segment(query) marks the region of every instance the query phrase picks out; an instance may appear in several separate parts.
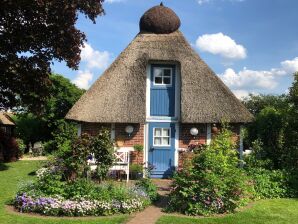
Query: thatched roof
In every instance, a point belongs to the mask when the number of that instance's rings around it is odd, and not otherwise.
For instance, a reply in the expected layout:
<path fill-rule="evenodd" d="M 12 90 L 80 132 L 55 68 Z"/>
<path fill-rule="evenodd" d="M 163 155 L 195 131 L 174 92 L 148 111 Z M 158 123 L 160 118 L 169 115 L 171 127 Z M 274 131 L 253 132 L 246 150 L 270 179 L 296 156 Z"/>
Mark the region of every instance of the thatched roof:
<path fill-rule="evenodd" d="M 179 63 L 181 72 L 181 122 L 186 123 L 215 123 L 225 120 L 237 123 L 247 122 L 251 121 L 253 117 L 244 106 L 233 94 L 192 48 L 179 30 L 173 33 L 167 34 L 139 33 L 129 45 L 118 57 L 96 82 L 92 86 L 79 100 L 68 113 L 66 117 L 68 119 L 84 122 L 91 122 L 136 123 L 145 122 L 146 112 L 146 67 L 150 61 L 163 61 Z"/>
<path fill-rule="evenodd" d="M 140 29 L 140 31 L 147 32 L 149 32 L 159 34 L 166 34 L 171 33 L 179 29 L 181 23 L 179 18 L 173 10 L 167 7 L 165 7 L 162 3 L 158 6 L 156 6 L 151 8 L 147 11 L 144 14 L 141 18 L 139 23 Z"/>
<path fill-rule="evenodd" d="M 4 112 L 0 112 L 0 125 L 12 126 L 16 125 L 15 124 L 13 120 L 8 113 Z"/>

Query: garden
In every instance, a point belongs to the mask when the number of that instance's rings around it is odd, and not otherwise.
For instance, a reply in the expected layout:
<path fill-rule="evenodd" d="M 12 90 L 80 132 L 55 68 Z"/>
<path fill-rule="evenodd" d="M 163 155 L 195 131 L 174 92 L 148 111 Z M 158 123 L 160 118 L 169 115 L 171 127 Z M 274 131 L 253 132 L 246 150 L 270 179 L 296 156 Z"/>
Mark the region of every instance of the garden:
<path fill-rule="evenodd" d="M 126 214 L 142 210 L 153 202 L 157 196 L 156 188 L 152 187 L 153 184 L 149 178 L 145 178 L 141 179 L 130 186 L 112 181 L 108 181 L 107 176 L 109 169 L 113 164 L 114 147 L 113 143 L 110 139 L 110 134 L 108 130 L 102 130 L 95 138 L 85 134 L 70 141 L 65 141 L 49 159 L 44 166 L 36 171 L 37 179 L 20 186 L 15 199 L 13 203 L 16 209 L 21 212 L 32 212 L 44 215 L 57 216 L 104 216 L 118 214 Z M 94 156 L 97 168 L 93 172 L 88 164 L 87 159 L 90 154 Z"/>
<path fill-rule="evenodd" d="M 257 223 L 280 222 L 289 223 L 293 220 L 298 219 L 296 210 L 298 190 L 297 163 L 297 89 L 297 74 L 296 79 L 288 95 L 276 96 L 251 96 L 243 101 L 255 116 L 255 121 L 247 125 L 242 134 L 245 148 L 252 150 L 241 157 L 237 149 L 238 145 L 227 122 L 223 122 L 219 130 L 214 136 L 210 145 L 198 145 L 190 147 L 189 153 L 192 159 L 184 161 L 182 169 L 177 170 L 172 179 L 172 184 L 167 197 L 168 202 L 163 208 L 164 215 L 157 223 L 236 223 L 253 220 Z M 47 155 L 47 160 L 41 163 L 33 161 L 27 162 L 23 161 L 14 163 L 1 163 L 1 180 L 12 179 L 3 185 L 4 192 L 10 192 L 1 196 L 2 209 L 1 214 L 6 220 L 15 220 L 29 212 L 28 220 L 34 220 L 34 214 L 52 217 L 78 217 L 97 217 L 101 220 L 113 223 L 121 223 L 128 218 L 130 214 L 142 211 L 158 200 L 157 188 L 149 177 L 149 170 L 145 170 L 147 178 L 142 178 L 142 163 L 131 166 L 132 177 L 136 180 L 126 184 L 109 178 L 109 169 L 113 163 L 114 142 L 111 141 L 109 131 L 104 129 L 95 136 L 84 134 L 77 136 L 75 125 L 60 118 L 51 132 L 51 138 L 43 143 L 44 151 Z M 39 129 L 42 122 L 45 126 L 46 119 L 37 121 L 35 116 L 22 114 L 17 116 L 16 120 L 19 124 L 17 131 L 17 143 L 22 155 L 35 140 L 30 140 L 30 130 L 24 131 L 27 123 L 34 123 Z M 10 204 L 20 215 L 8 214 L 4 209 L 4 204 Z M 87 160 L 91 154 L 95 158 L 97 169 L 91 170 Z M 143 149 L 142 145 L 135 145 L 135 157 L 139 156 Z M 202 219 L 191 219 L 186 216 L 190 216 L 209 217 Z M 180 217 L 175 216 L 179 213 Z"/>
<path fill-rule="evenodd" d="M 212 140 L 210 145 L 200 145 L 191 148 L 192 160 L 184 163 L 184 168 L 175 173 L 173 179 L 172 190 L 169 195 L 169 205 L 166 210 L 169 212 L 177 212 L 188 215 L 195 216 L 209 216 L 217 214 L 226 214 L 235 212 L 240 208 L 262 199 L 297 198 L 298 192 L 298 119 L 298 73 L 294 73 L 295 80 L 288 94 L 279 96 L 267 95 L 252 95 L 242 101 L 246 106 L 255 116 L 255 121 L 247 125 L 241 134 L 244 139 L 244 148 L 249 149 L 249 153 L 239 154 L 237 143 L 233 139 L 233 134 L 226 122 L 222 123 L 220 130 Z"/>

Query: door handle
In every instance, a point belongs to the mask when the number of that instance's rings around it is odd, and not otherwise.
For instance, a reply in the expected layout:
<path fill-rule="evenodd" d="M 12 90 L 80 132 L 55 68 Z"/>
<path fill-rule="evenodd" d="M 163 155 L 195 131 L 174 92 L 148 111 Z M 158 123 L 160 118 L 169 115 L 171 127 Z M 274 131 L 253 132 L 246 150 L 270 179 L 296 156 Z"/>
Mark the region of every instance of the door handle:
<path fill-rule="evenodd" d="M 153 151 L 154 149 L 154 147 L 150 147 L 150 151 Z"/>

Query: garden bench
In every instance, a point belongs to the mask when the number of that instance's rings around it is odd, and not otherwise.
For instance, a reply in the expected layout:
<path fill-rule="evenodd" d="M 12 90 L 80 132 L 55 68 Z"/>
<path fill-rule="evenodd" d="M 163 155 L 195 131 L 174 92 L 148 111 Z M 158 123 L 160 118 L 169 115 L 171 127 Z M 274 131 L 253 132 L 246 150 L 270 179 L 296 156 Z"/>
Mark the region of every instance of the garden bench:
<path fill-rule="evenodd" d="M 113 171 L 124 171 L 127 177 L 127 183 L 129 180 L 129 171 L 130 155 L 130 151 L 125 149 L 119 149 L 114 153 L 115 159 L 113 166 L 108 170 Z M 91 170 L 95 170 L 96 168 L 96 162 L 93 156 L 92 157 L 91 159 L 88 159 L 88 165 L 90 165 Z"/>

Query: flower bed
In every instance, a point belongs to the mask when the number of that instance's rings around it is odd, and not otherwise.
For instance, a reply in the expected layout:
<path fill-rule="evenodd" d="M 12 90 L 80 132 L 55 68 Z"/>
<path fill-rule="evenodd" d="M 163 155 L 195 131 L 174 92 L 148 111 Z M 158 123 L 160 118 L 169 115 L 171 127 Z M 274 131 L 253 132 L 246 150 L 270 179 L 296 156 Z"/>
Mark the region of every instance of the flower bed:
<path fill-rule="evenodd" d="M 123 201 L 116 200 L 108 201 L 104 201 L 85 199 L 81 198 L 81 199 L 68 200 L 61 197 L 39 197 L 35 198 L 31 196 L 26 195 L 26 193 L 22 193 L 24 194 L 17 195 L 15 201 L 15 207 L 21 212 L 33 212 L 42 214 L 46 215 L 59 216 L 92 216 L 90 215 L 98 216 L 115 214 L 120 213 L 130 213 L 136 211 L 142 210 L 149 202 L 145 197 L 141 197 L 123 200 Z"/>
<path fill-rule="evenodd" d="M 37 171 L 37 180 L 32 182 L 27 183 L 20 187 L 14 201 L 14 205 L 17 210 L 21 212 L 30 212 L 54 216 L 102 216 L 106 215 L 130 213 L 144 209 L 147 206 L 156 198 L 156 188 L 154 188 L 150 179 L 146 179 L 138 181 L 135 186 L 128 187 L 128 186 L 113 182 L 108 182 L 97 184 L 90 180 L 84 179 L 80 179 L 71 182 L 61 181 L 60 179 L 60 175 L 56 173 L 57 169 L 42 168 Z"/>
<path fill-rule="evenodd" d="M 115 182 L 103 181 L 107 175 L 108 169 L 112 164 L 114 159 L 113 156 L 114 149 L 113 142 L 110 141 L 110 133 L 105 129 L 94 138 L 87 135 L 83 135 L 73 141 L 65 142 L 59 148 L 52 158 L 48 160 L 46 166 L 36 171 L 37 179 L 32 182 L 20 187 L 14 201 L 15 208 L 22 212 L 33 212 L 45 215 L 62 216 L 88 216 L 92 215 L 97 216 L 124 213 L 129 213 L 141 210 L 157 198 L 156 188 L 153 184 L 150 179 L 141 180 L 134 186 L 129 187 Z M 93 176 L 90 171 L 90 167 L 87 163 L 87 159 L 90 153 L 94 153 L 98 166 Z"/>

